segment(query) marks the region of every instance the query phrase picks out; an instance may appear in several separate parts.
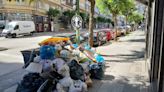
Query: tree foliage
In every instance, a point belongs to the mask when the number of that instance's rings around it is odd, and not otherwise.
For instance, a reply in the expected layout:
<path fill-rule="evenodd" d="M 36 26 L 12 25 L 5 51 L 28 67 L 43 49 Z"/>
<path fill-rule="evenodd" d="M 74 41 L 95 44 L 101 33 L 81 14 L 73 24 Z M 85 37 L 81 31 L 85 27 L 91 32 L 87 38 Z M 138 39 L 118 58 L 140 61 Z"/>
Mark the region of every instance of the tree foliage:
<path fill-rule="evenodd" d="M 124 3 L 128 0 L 96 0 L 96 4 L 100 11 L 100 12 L 105 13 L 109 13 L 109 12 L 114 16 L 120 14 L 121 14 L 121 10 L 123 9 L 124 5 Z"/>
<path fill-rule="evenodd" d="M 61 12 L 57 9 L 49 8 L 49 11 L 47 13 L 49 16 L 54 17 L 58 16 L 60 13 Z"/>
<path fill-rule="evenodd" d="M 75 11 L 74 11 L 66 10 L 68 11 L 64 11 L 63 14 L 64 16 L 72 18 L 75 14 Z"/>
<path fill-rule="evenodd" d="M 112 20 L 109 18 L 101 17 L 99 16 L 96 18 L 96 22 L 101 23 L 112 23 Z"/>
<path fill-rule="evenodd" d="M 115 40 L 117 40 L 117 28 L 116 27 L 118 23 L 117 24 L 118 19 L 117 21 L 117 16 L 122 13 L 122 11 L 124 8 L 124 6 L 127 1 L 128 0 L 96 0 L 96 4 L 99 9 L 101 13 L 107 13 L 105 14 L 111 13 L 113 18 L 112 17 L 114 24 L 114 26 L 116 30 L 116 34 L 115 38 L 116 36 Z"/>
<path fill-rule="evenodd" d="M 143 15 L 140 14 L 136 12 L 133 12 L 128 18 L 129 22 L 133 23 L 132 22 L 138 23 L 137 24 L 143 20 Z"/>
<path fill-rule="evenodd" d="M 133 11 L 135 11 L 135 7 L 134 0 L 128 0 L 124 1 L 124 4 L 121 10 L 122 15 L 127 16 L 131 14 L 132 14 Z"/>

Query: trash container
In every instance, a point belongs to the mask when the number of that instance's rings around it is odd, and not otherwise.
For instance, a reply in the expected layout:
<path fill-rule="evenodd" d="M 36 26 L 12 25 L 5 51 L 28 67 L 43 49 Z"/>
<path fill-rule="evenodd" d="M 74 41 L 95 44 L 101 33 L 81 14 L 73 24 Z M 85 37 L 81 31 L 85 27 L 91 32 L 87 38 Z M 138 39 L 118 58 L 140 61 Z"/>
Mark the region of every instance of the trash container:
<path fill-rule="evenodd" d="M 30 63 L 31 62 L 33 62 L 34 56 L 35 58 L 38 54 L 39 56 L 39 50 L 38 50 L 32 49 L 34 50 L 27 50 L 21 51 L 21 52 L 23 56 L 24 62 L 24 67 L 22 68 L 26 68 Z"/>

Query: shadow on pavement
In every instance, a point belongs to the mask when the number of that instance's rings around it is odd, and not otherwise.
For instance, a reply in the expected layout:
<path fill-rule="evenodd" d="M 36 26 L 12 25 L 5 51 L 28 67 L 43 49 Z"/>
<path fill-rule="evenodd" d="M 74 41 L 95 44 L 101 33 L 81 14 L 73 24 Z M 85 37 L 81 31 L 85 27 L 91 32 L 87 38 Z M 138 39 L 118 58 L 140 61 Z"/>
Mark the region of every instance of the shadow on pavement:
<path fill-rule="evenodd" d="M 142 79 L 144 79 L 143 76 L 139 75 L 134 76 L 136 77 L 130 78 L 129 78 L 125 76 L 120 76 L 119 78 L 115 79 L 109 78 L 111 79 L 95 80 L 93 82 L 95 85 L 91 88 L 89 88 L 89 92 L 148 92 L 149 88 L 149 84 L 147 84 L 143 81 L 146 81 Z M 114 77 L 115 76 L 109 75 L 110 76 Z"/>
<path fill-rule="evenodd" d="M 136 39 L 134 40 L 128 40 L 128 42 L 145 42 L 145 39 Z"/>
<path fill-rule="evenodd" d="M 2 47 L 0 47 L 0 51 L 4 51 L 9 49 L 8 48 Z"/>
<path fill-rule="evenodd" d="M 105 75 L 103 79 L 103 80 L 107 80 L 111 81 L 115 79 L 115 77 L 111 75 Z"/>
<path fill-rule="evenodd" d="M 0 63 L 0 68 L 1 66 L 0 70 L 1 68 L 0 83 L 0 92 L 3 92 L 7 89 L 13 86 L 17 85 L 18 81 L 19 83 L 20 81 L 27 72 L 28 71 L 26 71 L 21 68 L 23 65 L 24 64 L 18 63 Z M 15 92 L 15 89 L 13 89 L 13 92 Z M 17 69 L 14 68 L 17 67 Z M 1 69 L 2 68 L 4 69 Z"/>
<path fill-rule="evenodd" d="M 132 52 L 131 50 L 132 54 L 125 54 L 111 55 L 101 55 L 104 56 L 106 59 L 106 57 L 110 57 L 108 61 L 107 59 L 106 62 L 131 62 L 144 59 L 145 55 L 145 49 L 140 50 L 142 51 L 138 51 L 132 50 Z M 114 60 L 111 58 L 117 58 L 119 59 L 114 59 Z"/>

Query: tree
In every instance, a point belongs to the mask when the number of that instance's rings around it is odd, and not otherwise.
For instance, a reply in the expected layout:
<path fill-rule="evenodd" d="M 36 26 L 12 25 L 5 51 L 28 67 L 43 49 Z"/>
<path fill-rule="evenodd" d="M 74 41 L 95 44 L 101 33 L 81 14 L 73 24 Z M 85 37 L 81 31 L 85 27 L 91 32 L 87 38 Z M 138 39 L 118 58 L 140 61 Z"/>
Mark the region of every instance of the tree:
<path fill-rule="evenodd" d="M 89 1 L 91 6 L 90 11 L 89 24 L 89 44 L 92 48 L 93 44 L 93 28 L 94 24 L 93 23 L 94 15 L 95 1 L 96 0 L 87 0 Z"/>
<path fill-rule="evenodd" d="M 80 13 L 81 18 L 82 16 L 83 22 L 83 27 L 85 28 L 86 27 L 87 19 L 87 13 L 81 12 Z"/>
<path fill-rule="evenodd" d="M 128 19 L 131 23 L 134 22 L 137 24 L 141 22 L 143 19 L 143 15 L 140 14 L 136 12 L 133 12 L 128 18 Z"/>
<path fill-rule="evenodd" d="M 126 0 L 124 3 L 124 5 L 121 12 L 125 17 L 126 23 L 126 26 L 128 21 L 128 16 L 129 16 L 135 11 L 135 7 L 134 0 Z"/>
<path fill-rule="evenodd" d="M 116 26 L 118 25 L 117 20 L 118 22 L 117 18 L 120 13 L 121 15 L 121 12 L 124 6 L 124 3 L 127 1 L 125 0 L 97 0 L 96 4 L 98 7 L 100 11 L 100 12 L 105 13 L 109 13 L 110 12 L 111 13 L 113 18 L 112 18 L 114 22 L 114 26 L 116 31 L 116 36 L 117 34 L 117 27 Z M 117 40 L 117 36 L 114 37 L 116 37 L 115 40 Z"/>
<path fill-rule="evenodd" d="M 75 15 L 75 11 L 66 10 L 68 11 L 64 11 L 63 13 L 64 17 L 63 15 L 64 19 L 64 21 L 66 25 L 71 24 L 71 18 Z"/>
<path fill-rule="evenodd" d="M 102 23 L 112 23 L 112 20 L 108 18 L 98 16 L 96 19 L 97 21 L 95 22 Z"/>
<path fill-rule="evenodd" d="M 58 9 L 49 8 L 49 11 L 47 12 L 48 16 L 52 17 L 56 17 L 57 16 L 61 13 L 60 12 Z"/>

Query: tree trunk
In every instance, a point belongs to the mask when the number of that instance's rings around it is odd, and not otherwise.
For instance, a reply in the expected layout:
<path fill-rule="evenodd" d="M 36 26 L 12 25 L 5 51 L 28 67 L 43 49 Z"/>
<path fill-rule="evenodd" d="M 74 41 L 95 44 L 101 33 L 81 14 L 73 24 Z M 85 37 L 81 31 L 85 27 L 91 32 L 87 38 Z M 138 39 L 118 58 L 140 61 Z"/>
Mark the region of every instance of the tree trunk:
<path fill-rule="evenodd" d="M 126 25 L 127 27 L 128 16 L 128 15 L 125 16 L 126 20 L 125 22 L 127 23 L 125 23 Z M 126 27 L 126 32 L 128 32 L 128 28 Z"/>
<path fill-rule="evenodd" d="M 117 30 L 118 32 L 117 25 L 117 16 L 113 14 L 114 25 L 115 33 L 116 31 L 114 40 L 117 41 L 117 32 L 118 34 Z"/>
<path fill-rule="evenodd" d="M 89 25 L 89 43 L 92 48 L 93 46 L 93 24 L 94 10 L 95 4 L 95 0 L 90 0 L 91 5 L 90 12 Z"/>

